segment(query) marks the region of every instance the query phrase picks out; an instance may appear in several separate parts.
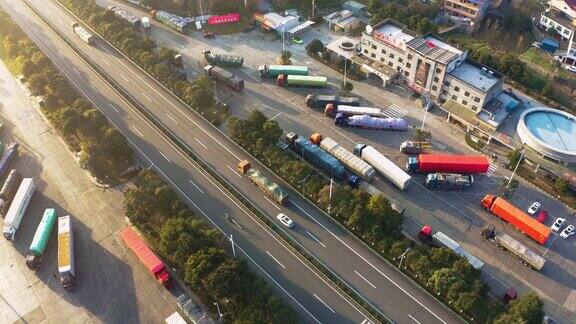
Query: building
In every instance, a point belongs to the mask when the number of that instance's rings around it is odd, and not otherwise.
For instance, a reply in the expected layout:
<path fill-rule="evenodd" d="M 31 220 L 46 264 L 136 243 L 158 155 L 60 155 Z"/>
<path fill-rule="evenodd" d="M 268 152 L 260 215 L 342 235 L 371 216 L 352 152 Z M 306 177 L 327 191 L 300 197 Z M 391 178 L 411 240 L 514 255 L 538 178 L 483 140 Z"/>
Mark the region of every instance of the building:
<path fill-rule="evenodd" d="M 344 33 L 349 34 L 353 30 L 359 28 L 360 24 L 360 20 L 354 16 L 353 12 L 348 10 L 342 10 L 330 14 L 323 17 L 323 19 L 327 22 L 330 29 L 335 31 Z"/>
<path fill-rule="evenodd" d="M 444 15 L 463 26 L 465 31 L 470 33 L 477 30 L 486 13 L 486 12 L 490 5 L 490 0 L 445 0 L 443 5 Z"/>
<path fill-rule="evenodd" d="M 562 57 L 563 62 L 572 65 L 576 65 L 576 46 L 574 43 L 574 36 L 576 29 L 576 0 L 552 0 L 548 9 L 540 16 L 540 25 L 548 30 L 553 29 L 561 40 L 568 42 L 567 54 Z"/>
<path fill-rule="evenodd" d="M 368 12 L 367 11 L 367 7 L 364 5 L 355 1 L 346 1 L 342 6 L 342 10 L 347 10 L 353 13 L 356 17 L 365 16 L 369 16 Z"/>
<path fill-rule="evenodd" d="M 297 17 L 293 16 L 282 16 L 273 12 L 264 14 L 258 13 L 253 14 L 254 20 L 263 28 L 269 30 L 273 30 L 279 33 L 286 32 L 299 25 L 299 21 Z"/>

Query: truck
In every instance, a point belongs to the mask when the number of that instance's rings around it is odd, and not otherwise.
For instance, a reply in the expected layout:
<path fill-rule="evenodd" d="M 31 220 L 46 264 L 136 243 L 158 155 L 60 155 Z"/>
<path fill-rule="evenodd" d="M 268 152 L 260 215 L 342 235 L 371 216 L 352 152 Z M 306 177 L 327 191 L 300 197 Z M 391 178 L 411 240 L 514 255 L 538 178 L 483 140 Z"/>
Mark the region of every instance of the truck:
<path fill-rule="evenodd" d="M 335 125 L 343 127 L 354 127 L 372 129 L 382 130 L 403 131 L 407 130 L 408 126 L 407 122 L 403 119 L 397 118 L 388 118 L 374 117 L 367 115 L 359 115 L 347 116 L 340 112 L 336 114 L 335 121 Z"/>
<path fill-rule="evenodd" d="M 427 188 L 432 189 L 454 190 L 465 189 L 471 187 L 474 181 L 473 174 L 466 175 L 446 173 L 431 173 L 426 176 L 425 185 Z"/>
<path fill-rule="evenodd" d="M 354 154 L 374 167 L 374 169 L 381 173 L 385 177 L 398 187 L 399 189 L 403 190 L 410 184 L 411 177 L 399 167 L 371 146 L 359 142 L 354 149 Z"/>
<path fill-rule="evenodd" d="M 41 264 L 44 253 L 50 239 L 55 222 L 56 224 L 57 214 L 54 208 L 47 208 L 44 212 L 43 216 L 37 228 L 31 244 L 29 250 L 28 254 L 25 260 L 27 267 L 32 270 L 38 270 Z"/>
<path fill-rule="evenodd" d="M 7 212 L 4 220 L 3 235 L 7 240 L 14 241 L 17 232 L 26 210 L 35 190 L 35 183 L 33 178 L 24 178 L 21 183 Z"/>
<path fill-rule="evenodd" d="M 243 66 L 244 58 L 239 56 L 212 53 L 210 50 L 207 50 L 202 52 L 207 62 L 211 65 L 219 66 L 224 67 L 229 67 L 238 68 Z"/>
<path fill-rule="evenodd" d="M 332 104 L 336 109 L 340 105 L 359 106 L 359 99 L 355 97 L 344 97 L 328 95 L 324 95 L 308 94 L 306 98 L 306 105 L 311 108 L 320 108 L 325 109 L 328 104 Z"/>
<path fill-rule="evenodd" d="M 238 169 L 242 174 L 246 174 L 252 183 L 256 185 L 263 191 L 271 198 L 275 201 L 281 205 L 285 205 L 289 199 L 289 195 L 280 186 L 263 175 L 263 173 L 256 169 L 252 168 L 250 162 L 246 160 L 242 160 L 238 165 Z"/>
<path fill-rule="evenodd" d="M 57 231 L 58 239 L 57 241 L 58 245 L 58 255 L 57 260 L 58 270 L 60 277 L 60 283 L 62 287 L 68 290 L 73 290 L 76 288 L 75 281 L 75 264 L 74 241 L 72 218 L 69 214 L 58 218 L 58 233 Z"/>
<path fill-rule="evenodd" d="M 326 105 L 324 112 L 326 116 L 334 116 L 339 113 L 344 114 L 344 116 L 361 115 L 367 115 L 375 117 L 383 117 L 382 110 L 379 108 L 367 107 L 344 105 L 340 105 L 336 106 L 330 103 Z"/>
<path fill-rule="evenodd" d="M 375 173 L 375 171 L 373 167 L 352 153 L 341 146 L 331 138 L 327 137 L 322 139 L 320 143 L 320 147 L 340 161 L 346 168 L 359 177 L 368 182 L 371 181 Z"/>
<path fill-rule="evenodd" d="M 521 262 L 534 270 L 539 271 L 544 267 L 546 260 L 535 252 L 509 235 L 496 231 L 494 226 L 493 228 L 486 226 L 481 230 L 481 237 L 495 244 L 500 248 L 513 254 L 520 259 Z"/>
<path fill-rule="evenodd" d="M 168 273 L 164 264 L 161 260 L 149 247 L 142 238 L 135 230 L 133 227 L 126 227 L 125 229 L 121 230 L 120 235 L 125 243 L 146 267 L 150 273 L 154 276 L 158 283 L 162 284 L 166 289 L 170 289 L 172 286 L 172 280 L 170 274 Z"/>
<path fill-rule="evenodd" d="M 277 78 L 276 85 L 280 87 L 292 86 L 315 87 L 327 87 L 327 78 L 322 76 L 314 76 L 294 75 L 290 75 L 280 74 Z"/>
<path fill-rule="evenodd" d="M 212 78 L 217 81 L 222 83 L 226 86 L 240 93 L 244 88 L 244 81 L 233 74 L 217 66 L 208 65 L 204 67 L 205 73 Z"/>
<path fill-rule="evenodd" d="M 140 27 L 142 22 L 140 18 L 135 16 L 126 10 L 117 6 L 110 6 L 109 5 L 108 10 L 112 11 L 115 15 L 126 21 L 135 27 L 138 28 Z"/>
<path fill-rule="evenodd" d="M 151 26 L 149 17 L 142 17 L 141 20 L 141 26 L 144 30 L 148 30 Z"/>
<path fill-rule="evenodd" d="M 72 21 L 71 26 L 75 34 L 79 36 L 83 41 L 90 45 L 94 44 L 95 37 L 84 28 L 80 26 L 78 22 L 73 22 Z"/>
<path fill-rule="evenodd" d="M 458 243 L 444 233 L 439 231 L 433 234 L 432 233 L 432 228 L 426 224 L 421 230 L 419 234 L 419 239 L 437 246 L 445 247 L 451 250 L 458 255 L 464 258 L 468 261 L 471 266 L 478 270 L 482 269 L 485 263 L 466 250 Z"/>
<path fill-rule="evenodd" d="M 431 146 L 430 142 L 424 141 L 405 141 L 401 143 L 399 148 L 400 152 L 407 154 L 420 154 L 426 152 L 426 150 L 431 148 Z"/>
<path fill-rule="evenodd" d="M 19 145 L 18 143 L 11 143 L 4 152 L 4 153 L 0 159 L 0 178 L 3 177 L 9 168 L 11 163 L 16 155 L 18 151 Z"/>
<path fill-rule="evenodd" d="M 0 192 L 0 214 L 4 216 L 19 186 L 22 179 L 20 173 L 16 169 L 12 169 L 7 178 Z"/>
<path fill-rule="evenodd" d="M 487 173 L 490 164 L 487 157 L 480 155 L 459 155 L 437 154 L 420 154 L 416 156 L 409 157 L 406 166 L 407 171 L 428 173 L 439 172 L 469 174 Z"/>
<path fill-rule="evenodd" d="M 492 194 L 488 194 L 482 199 L 481 204 L 484 208 L 503 220 L 509 223 L 524 234 L 528 236 L 540 244 L 544 245 L 550 236 L 551 231 L 549 227 L 539 222 L 511 204 L 501 197 L 498 197 Z"/>
<path fill-rule="evenodd" d="M 277 78 L 279 74 L 288 75 L 298 75 L 307 76 L 309 73 L 309 68 L 304 66 L 282 65 L 261 65 L 258 69 L 261 77 L 266 78 Z"/>
<path fill-rule="evenodd" d="M 149 15 L 152 19 L 160 22 L 177 31 L 181 33 L 186 33 L 191 27 L 191 20 L 186 17 L 182 17 L 166 11 L 160 10 L 152 10 Z"/>

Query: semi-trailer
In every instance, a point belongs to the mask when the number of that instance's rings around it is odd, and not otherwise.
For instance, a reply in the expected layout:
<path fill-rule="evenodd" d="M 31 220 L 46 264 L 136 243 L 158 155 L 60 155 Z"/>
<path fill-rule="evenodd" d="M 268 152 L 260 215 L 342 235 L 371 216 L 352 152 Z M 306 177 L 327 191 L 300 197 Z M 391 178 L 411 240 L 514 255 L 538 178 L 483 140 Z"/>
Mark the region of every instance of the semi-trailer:
<path fill-rule="evenodd" d="M 326 105 L 324 112 L 326 116 L 334 116 L 341 113 L 345 116 L 362 115 L 367 115 L 375 117 L 383 117 L 382 111 L 380 108 L 368 107 L 355 106 L 345 105 L 340 105 L 336 106 L 330 103 Z"/>
<path fill-rule="evenodd" d="M 517 208 L 504 199 L 491 194 L 488 194 L 482 199 L 481 204 L 484 208 L 503 220 L 509 223 L 517 229 L 537 242 L 544 245 L 550 236 L 551 231 L 549 227 L 544 225 Z"/>
<path fill-rule="evenodd" d="M 336 114 L 335 121 L 335 125 L 346 127 L 354 127 L 372 129 L 382 130 L 403 131 L 407 130 L 408 126 L 407 122 L 403 119 L 395 118 L 386 118 L 374 117 L 367 115 L 359 115 L 347 116 L 340 112 Z"/>
<path fill-rule="evenodd" d="M 33 178 L 24 178 L 21 183 L 9 208 L 4 219 L 3 235 L 7 240 L 14 241 L 16 235 L 29 203 L 33 195 L 35 188 L 35 183 Z"/>
<path fill-rule="evenodd" d="M 75 265 L 74 242 L 73 227 L 72 220 L 70 215 L 66 215 L 58 218 L 58 259 L 57 257 L 58 270 L 60 277 L 60 283 L 66 290 L 73 290 L 76 288 L 75 281 Z"/>
<path fill-rule="evenodd" d="M 411 178 L 407 173 L 371 146 L 360 143 L 354 147 L 354 154 L 371 165 L 379 172 L 399 188 L 403 190 L 409 185 Z"/>
<path fill-rule="evenodd" d="M 355 97 L 344 97 L 328 95 L 324 95 L 308 94 L 306 100 L 306 105 L 311 108 L 321 108 L 325 109 L 328 104 L 332 104 L 334 107 L 338 107 L 340 105 L 359 106 L 359 99 Z"/>
<path fill-rule="evenodd" d="M 281 74 L 277 76 L 276 85 L 280 87 L 292 86 L 311 87 L 327 87 L 327 78 L 322 76 L 315 76 L 293 75 L 289 75 Z"/>
<path fill-rule="evenodd" d="M 246 160 L 242 160 L 238 165 L 238 169 L 242 174 L 246 174 L 252 183 L 256 185 L 263 191 L 271 198 L 275 200 L 278 204 L 284 205 L 289 201 L 289 195 L 280 186 L 263 175 L 263 173 L 256 169 L 252 168 L 250 162 Z"/>
<path fill-rule="evenodd" d="M 519 258 L 522 263 L 535 270 L 540 271 L 544 267 L 546 260 L 535 252 L 524 245 L 512 237 L 504 233 L 497 232 L 494 227 L 490 228 L 487 226 L 481 230 L 481 236 L 497 245 L 501 249 L 509 251 Z"/>
<path fill-rule="evenodd" d="M 439 172 L 466 174 L 486 173 L 488 170 L 490 165 L 487 157 L 480 155 L 459 155 L 437 154 L 420 154 L 417 156 L 409 157 L 406 166 L 407 171 L 428 173 Z"/>
<path fill-rule="evenodd" d="M 474 181 L 473 174 L 466 175 L 446 173 L 431 173 L 426 176 L 425 186 L 430 189 L 454 190 L 465 189 L 471 187 Z"/>
<path fill-rule="evenodd" d="M 162 284 L 166 289 L 170 289 L 172 286 L 172 281 L 169 273 L 168 273 L 164 264 L 160 259 L 148 246 L 139 234 L 131 227 L 127 227 L 120 232 L 121 237 L 125 243 L 153 275 L 158 283 Z"/>
<path fill-rule="evenodd" d="M 184 33 L 191 28 L 191 22 L 189 18 L 179 16 L 169 12 L 161 10 L 154 10 L 149 13 L 150 18 L 158 21 L 181 33 Z"/>
<path fill-rule="evenodd" d="M 0 159 L 0 178 L 4 176 L 4 175 L 9 169 L 10 165 L 14 158 L 17 154 L 19 146 L 19 144 L 17 143 L 11 143 L 4 152 L 4 153 Z"/>
<path fill-rule="evenodd" d="M 217 81 L 222 83 L 226 86 L 240 93 L 244 88 L 244 81 L 233 74 L 217 66 L 208 65 L 204 67 L 205 73 L 212 78 Z"/>
<path fill-rule="evenodd" d="M 92 45 L 94 42 L 94 36 L 81 26 L 80 26 L 78 22 L 73 22 L 72 21 L 71 26 L 75 34 L 77 35 L 84 41 L 88 44 Z"/>
<path fill-rule="evenodd" d="M 261 77 L 266 78 L 277 78 L 280 74 L 287 75 L 300 75 L 305 76 L 309 75 L 309 68 L 304 66 L 282 65 L 263 65 L 258 68 Z"/>
<path fill-rule="evenodd" d="M 431 148 L 431 146 L 430 142 L 424 141 L 406 141 L 402 142 L 399 148 L 400 152 L 407 154 L 419 154 L 425 152 L 426 150 Z"/>
<path fill-rule="evenodd" d="M 9 174 L 0 192 L 0 213 L 2 216 L 6 214 L 7 209 L 12 201 L 22 179 L 20 173 L 14 168 Z"/>
<path fill-rule="evenodd" d="M 466 250 L 458 243 L 448 236 L 442 232 L 439 231 L 431 235 L 431 240 L 438 245 L 446 247 L 454 252 L 458 255 L 464 258 L 468 261 L 470 265 L 476 269 L 481 270 L 485 263 Z M 420 238 L 427 239 L 426 236 L 431 234 L 431 228 L 428 226 L 424 226 L 421 231 L 419 235 Z"/>
<path fill-rule="evenodd" d="M 27 267 L 32 270 L 36 270 L 40 267 L 42 260 L 43 256 L 51 236 L 54 225 L 56 223 L 57 215 L 56 211 L 52 208 L 47 208 L 44 212 L 43 216 L 37 228 L 31 244 L 29 250 L 28 254 L 25 260 Z"/>
<path fill-rule="evenodd" d="M 126 10 L 117 6 L 110 6 L 109 5 L 108 10 L 112 11 L 115 15 L 126 21 L 138 29 L 141 25 L 141 18 L 135 16 Z"/>
<path fill-rule="evenodd" d="M 319 146 L 340 161 L 346 168 L 359 177 L 368 182 L 371 181 L 375 173 L 374 168 L 366 162 L 341 146 L 331 138 L 327 137 L 322 139 Z"/>
<path fill-rule="evenodd" d="M 209 50 L 202 52 L 206 60 L 210 65 L 214 65 L 222 67 L 229 67 L 238 68 L 243 66 L 244 58 L 239 56 L 230 55 L 213 53 Z"/>

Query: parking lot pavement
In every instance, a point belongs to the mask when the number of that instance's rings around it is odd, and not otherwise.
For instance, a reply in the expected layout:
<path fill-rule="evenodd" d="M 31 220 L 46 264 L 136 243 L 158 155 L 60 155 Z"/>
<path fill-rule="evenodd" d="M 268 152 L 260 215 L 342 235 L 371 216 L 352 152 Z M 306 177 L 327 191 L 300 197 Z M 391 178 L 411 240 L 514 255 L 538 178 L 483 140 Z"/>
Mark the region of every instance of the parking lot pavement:
<path fill-rule="evenodd" d="M 0 135 L 1 142 L 16 141 L 20 143 L 19 155 L 11 165 L 27 177 L 33 177 L 37 183 L 37 188 L 22 222 L 14 243 L 0 239 L 0 252 L 0 323 L 11 323 L 17 321 L 32 323 L 104 322 L 109 323 L 159 323 L 177 309 L 175 298 L 155 282 L 143 267 L 118 239 L 116 232 L 125 225 L 122 209 L 123 195 L 120 189 L 104 190 L 95 186 L 79 167 L 73 156 L 57 133 L 41 116 L 36 102 L 32 101 L 6 70 L 5 66 L 0 61 L 0 105 L 4 127 Z M 77 289 L 70 293 L 60 286 L 56 263 L 57 245 L 55 238 L 51 240 L 39 271 L 35 273 L 27 268 L 24 261 L 31 241 L 44 208 L 54 207 L 59 215 L 71 214 L 74 219 L 77 283 Z"/>

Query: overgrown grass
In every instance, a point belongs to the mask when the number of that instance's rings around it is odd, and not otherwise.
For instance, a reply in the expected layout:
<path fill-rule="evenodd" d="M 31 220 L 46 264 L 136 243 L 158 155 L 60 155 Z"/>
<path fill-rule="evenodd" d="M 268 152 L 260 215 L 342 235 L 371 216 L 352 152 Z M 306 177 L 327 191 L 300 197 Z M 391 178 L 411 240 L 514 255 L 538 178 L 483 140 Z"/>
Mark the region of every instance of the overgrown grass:
<path fill-rule="evenodd" d="M 521 56 L 521 58 L 529 62 L 539 66 L 545 69 L 552 71 L 558 67 L 555 60 L 548 55 L 544 53 L 540 50 L 536 48 L 532 47 L 524 52 Z"/>
<path fill-rule="evenodd" d="M 21 64 L 16 60 L 9 57 L 4 46 L 0 46 L 0 60 L 2 60 L 11 74 L 14 76 L 17 76 L 21 74 L 22 68 Z"/>

